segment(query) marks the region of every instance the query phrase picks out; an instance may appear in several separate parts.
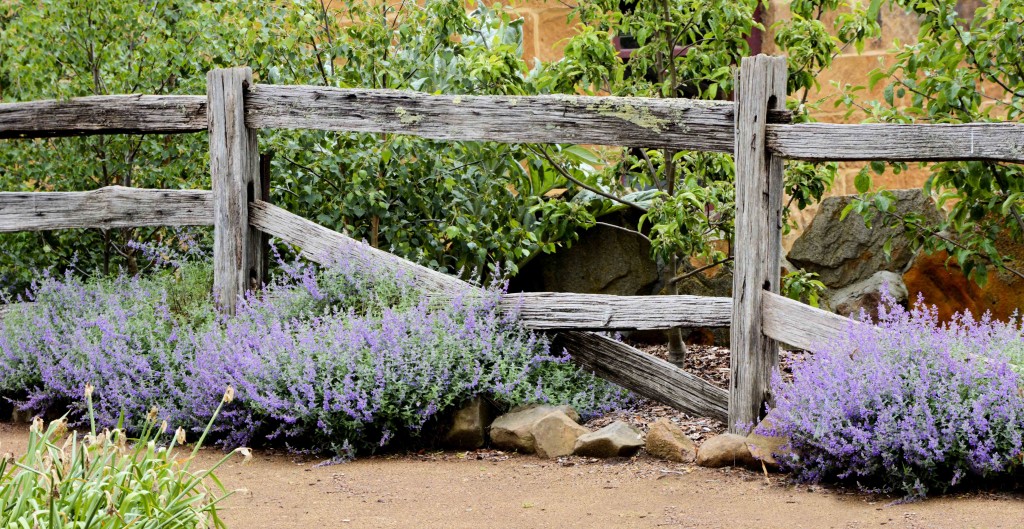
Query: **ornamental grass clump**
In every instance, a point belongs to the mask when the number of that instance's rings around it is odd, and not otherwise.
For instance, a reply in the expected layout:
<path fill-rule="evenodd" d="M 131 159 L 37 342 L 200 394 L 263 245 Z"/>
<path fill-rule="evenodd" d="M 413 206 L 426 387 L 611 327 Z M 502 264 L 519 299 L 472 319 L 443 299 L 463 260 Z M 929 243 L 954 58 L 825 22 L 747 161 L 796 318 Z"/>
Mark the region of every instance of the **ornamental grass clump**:
<path fill-rule="evenodd" d="M 225 526 L 216 513 L 218 504 L 229 495 L 213 472 L 236 452 L 248 457 L 248 449 L 242 448 L 224 456 L 209 469 L 195 471 L 191 467 L 203 438 L 186 455 L 177 452 L 183 442 L 184 431 L 179 429 L 176 435 L 166 435 L 166 421 L 159 421 L 159 411 L 154 408 L 146 416 L 139 438 L 130 440 L 121 427 L 97 431 L 93 415 L 89 412 L 90 432 L 83 436 L 69 429 L 66 419 L 55 420 L 44 430 L 42 419 L 36 418 L 30 429 L 27 453 L 17 460 L 12 455 L 0 456 L 0 527 L 39 528 L 113 529 L 133 527 L 190 529 Z M 92 410 L 92 389 L 86 384 L 86 405 Z M 226 394 L 221 401 L 222 406 L 229 400 Z M 216 412 L 207 427 L 216 419 Z"/>
<path fill-rule="evenodd" d="M 1024 333 L 1019 322 L 997 322 L 986 316 L 978 321 L 967 314 L 958 316 L 950 324 L 940 324 L 934 307 L 929 308 L 920 301 L 909 311 L 888 299 L 883 301 L 875 326 L 852 325 L 837 339 L 820 345 L 811 358 L 794 367 L 794 382 L 785 384 L 777 374 L 772 384 L 777 403 L 771 411 L 773 427 L 762 427 L 762 433 L 789 436 L 793 452 L 781 461 L 803 482 L 835 481 L 855 484 L 865 490 L 902 494 L 911 499 L 984 480 L 1007 478 L 1021 470 L 1024 427 L 1024 403 L 1020 375 L 1014 370 L 1024 358 Z"/>
<path fill-rule="evenodd" d="M 535 401 L 572 404 L 584 417 L 629 404 L 628 392 L 576 369 L 564 353 L 552 352 L 547 339 L 524 330 L 513 314 L 499 310 L 500 292 L 441 300 L 428 298 L 412 278 L 365 266 L 366 258 L 318 269 L 305 265 L 280 262 L 280 278 L 257 294 L 241 299 L 232 318 L 217 315 L 211 297 L 194 294 L 209 291 L 208 266 L 185 267 L 155 277 L 83 281 L 71 275 L 43 278 L 32 291 L 33 304 L 19 306 L 0 321 L 0 395 L 35 413 L 75 404 L 79 386 L 92 379 L 105 381 L 97 392 L 96 419 L 102 426 L 114 426 L 123 417 L 127 429 L 138 429 L 144 420 L 132 412 L 155 405 L 168 412 L 170 420 L 195 433 L 202 430 L 225 383 L 236 388 L 236 398 L 209 433 L 217 441 L 232 446 L 271 443 L 299 448 L 347 453 L 350 446 L 364 451 L 422 441 L 460 402 L 481 394 L 506 407 Z"/>

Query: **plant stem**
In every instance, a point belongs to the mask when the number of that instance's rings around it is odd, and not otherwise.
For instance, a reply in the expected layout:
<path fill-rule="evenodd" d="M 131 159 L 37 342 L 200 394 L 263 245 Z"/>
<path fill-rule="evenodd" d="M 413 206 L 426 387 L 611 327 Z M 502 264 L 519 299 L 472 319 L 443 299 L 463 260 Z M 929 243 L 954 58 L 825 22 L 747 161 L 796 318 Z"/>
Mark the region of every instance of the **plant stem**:
<path fill-rule="evenodd" d="M 584 183 L 574 177 L 557 163 L 553 159 L 548 153 L 546 147 L 540 148 L 530 146 L 529 148 L 543 157 L 564 177 L 576 185 L 587 190 L 604 197 L 636 209 L 645 213 L 649 210 L 633 202 L 621 198 Z"/>
<path fill-rule="evenodd" d="M 733 255 L 725 258 L 680 275 L 673 278 L 668 282 L 673 286 L 677 283 L 702 272 L 714 267 L 728 262 L 734 260 Z"/>

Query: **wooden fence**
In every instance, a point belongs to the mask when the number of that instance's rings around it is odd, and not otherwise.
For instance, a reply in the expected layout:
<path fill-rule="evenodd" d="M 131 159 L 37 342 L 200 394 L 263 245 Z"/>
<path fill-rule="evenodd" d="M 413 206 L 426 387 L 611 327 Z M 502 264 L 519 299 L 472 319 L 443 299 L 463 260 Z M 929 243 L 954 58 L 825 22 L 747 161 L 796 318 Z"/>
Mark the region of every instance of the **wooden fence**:
<path fill-rule="evenodd" d="M 560 293 L 509 294 L 502 304 L 531 329 L 559 332 L 556 339 L 580 365 L 629 389 L 689 413 L 727 420 L 731 428 L 755 422 L 771 399 L 767 380 L 778 364 L 779 342 L 805 349 L 846 329 L 851 320 L 779 296 L 783 160 L 909 161 L 982 160 L 1024 163 L 1024 124 L 986 123 L 958 125 L 792 124 L 785 108 L 786 59 L 761 55 L 742 59 L 733 102 L 611 97 L 553 96 L 436 96 L 413 92 L 254 84 L 248 67 L 209 71 L 206 96 L 111 96 L 0 105 L 0 139 L 124 133 L 135 134 L 209 132 L 213 190 L 163 190 L 111 187 L 89 192 L 35 193 L 0 193 L 0 232 L 73 228 L 107 228 L 162 225 L 214 225 L 214 288 L 228 313 L 240 293 L 258 284 L 266 272 L 260 240 L 266 233 L 298 247 L 306 258 L 325 263 L 340 256 L 383 264 L 411 275 L 425 289 L 441 297 L 478 292 L 478 287 L 368 246 L 266 202 L 259 167 L 258 130 L 280 128 L 406 134 L 444 140 L 473 140 L 512 143 L 572 143 L 727 152 L 735 154 L 737 198 L 734 286 L 732 299 L 688 296 L 627 297 Z M 731 386 L 728 392 L 666 362 L 592 331 L 731 326 Z"/>

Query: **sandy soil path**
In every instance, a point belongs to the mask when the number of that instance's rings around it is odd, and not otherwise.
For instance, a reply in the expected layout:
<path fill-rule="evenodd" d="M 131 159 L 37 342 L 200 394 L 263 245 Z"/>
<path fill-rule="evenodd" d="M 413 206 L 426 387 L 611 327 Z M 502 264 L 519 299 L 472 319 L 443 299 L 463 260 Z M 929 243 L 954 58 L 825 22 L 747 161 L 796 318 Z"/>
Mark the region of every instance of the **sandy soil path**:
<path fill-rule="evenodd" d="M 606 461 L 571 459 L 558 462 L 497 452 L 431 454 L 365 458 L 339 465 L 316 467 L 318 460 L 258 451 L 252 464 L 228 463 L 218 474 L 227 487 L 239 489 L 225 504 L 223 516 L 232 528 L 546 528 L 867 528 L 1019 528 L 1024 526 L 1024 496 L 1018 494 L 978 493 L 938 498 L 907 505 L 889 505 L 890 499 L 827 489 L 787 485 L 785 478 L 732 469 L 712 470 L 660 461 L 644 456 L 630 460 Z M 24 450 L 26 427 L 0 423 L 0 452 Z M 202 460 L 208 464 L 221 455 L 217 451 L 203 451 Z"/>

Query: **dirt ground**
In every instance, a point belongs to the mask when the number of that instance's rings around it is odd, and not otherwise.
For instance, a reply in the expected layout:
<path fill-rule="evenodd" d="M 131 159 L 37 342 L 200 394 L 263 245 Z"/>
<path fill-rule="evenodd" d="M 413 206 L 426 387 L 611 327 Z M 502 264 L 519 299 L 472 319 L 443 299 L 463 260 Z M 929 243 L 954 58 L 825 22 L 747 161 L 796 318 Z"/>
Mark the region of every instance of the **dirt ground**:
<path fill-rule="evenodd" d="M 257 452 L 251 464 L 228 463 L 217 473 L 226 486 L 237 491 L 223 506 L 223 517 L 231 528 L 533 528 L 788 528 L 1018 528 L 1024 525 L 1024 495 L 984 492 L 937 498 L 906 505 L 891 505 L 893 499 L 837 490 L 787 484 L 785 476 L 769 476 L 739 469 L 714 470 L 660 461 L 646 456 L 610 461 L 575 458 L 551 461 L 528 456 L 491 451 L 461 453 L 445 452 L 359 459 L 348 463 L 326 466 L 320 460 L 268 452 Z M 27 438 L 27 426 L 0 423 L 0 452 L 23 452 Z M 216 450 L 202 451 L 202 462 L 209 464 L 222 455 Z"/>

